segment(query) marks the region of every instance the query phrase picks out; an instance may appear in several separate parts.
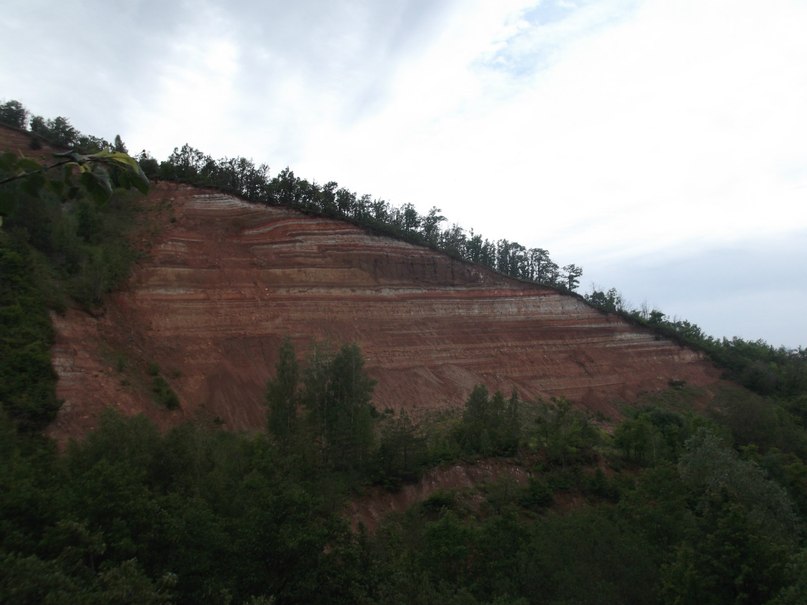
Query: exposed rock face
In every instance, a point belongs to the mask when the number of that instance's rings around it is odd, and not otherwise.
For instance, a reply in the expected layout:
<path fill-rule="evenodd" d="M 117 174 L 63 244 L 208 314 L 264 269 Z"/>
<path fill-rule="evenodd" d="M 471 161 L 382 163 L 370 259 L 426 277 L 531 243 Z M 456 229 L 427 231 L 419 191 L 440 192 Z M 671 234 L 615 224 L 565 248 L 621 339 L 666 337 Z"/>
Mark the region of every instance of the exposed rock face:
<path fill-rule="evenodd" d="M 234 198 L 177 185 L 158 184 L 147 199 L 149 221 L 156 225 L 147 257 L 137 267 L 125 289 L 111 297 L 104 316 L 98 319 L 76 311 L 54 318 L 57 334 L 53 362 L 60 377 L 58 391 L 65 404 L 50 432 L 59 439 L 87 432 L 105 406 L 115 406 L 129 413 L 143 412 L 164 426 L 189 417 L 204 417 L 234 429 L 262 428 L 264 420 L 263 394 L 283 338 L 289 335 L 302 355 L 313 341 L 357 342 L 365 354 L 368 372 L 376 379 L 376 408 L 405 408 L 413 414 L 438 407 L 460 406 L 477 382 L 508 393 L 514 386 L 524 398 L 559 396 L 612 414 L 618 401 L 631 401 L 639 392 L 665 388 L 671 378 L 703 386 L 716 382 L 719 373 L 697 353 L 591 308 L 574 296 L 510 279 L 424 248 L 373 235 L 345 222 L 307 216 L 287 209 L 251 205 Z M 169 412 L 153 401 L 146 366 L 156 362 L 181 401 L 181 410 Z"/>

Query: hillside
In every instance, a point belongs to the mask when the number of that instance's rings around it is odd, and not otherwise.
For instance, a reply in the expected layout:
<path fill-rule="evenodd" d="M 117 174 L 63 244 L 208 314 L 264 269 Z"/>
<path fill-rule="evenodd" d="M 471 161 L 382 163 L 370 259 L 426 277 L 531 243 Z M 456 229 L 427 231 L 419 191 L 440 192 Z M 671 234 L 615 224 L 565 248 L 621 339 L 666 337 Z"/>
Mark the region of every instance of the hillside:
<path fill-rule="evenodd" d="M 398 210 L 379 200 L 296 178 L 288 168 L 274 177 L 244 159 L 215 161 L 186 145 L 162 163 L 141 154 L 138 162 L 110 143 L 78 134 L 65 119 L 37 119 L 43 142 L 52 130 L 70 134 L 80 153 L 60 157 L 62 169 L 48 169 L 15 154 L 0 155 L 0 464 L 0 603 L 352 604 L 747 603 L 787 605 L 807 602 L 807 518 L 807 358 L 804 351 L 776 350 L 762 341 L 714 340 L 686 320 L 627 310 L 614 289 L 581 297 L 573 293 L 581 269 L 552 263 L 547 251 L 464 233 L 457 225 L 439 233 L 439 209 L 419 218 L 412 205 Z M 47 147 L 31 149 L 21 131 L 0 128 L 0 143 L 54 163 Z"/>
<path fill-rule="evenodd" d="M 258 429 L 265 425 L 264 391 L 283 338 L 289 336 L 300 352 L 316 341 L 357 342 L 366 356 L 367 370 L 377 382 L 374 399 L 377 409 L 405 409 L 416 416 L 428 409 L 461 406 L 476 383 L 507 392 L 514 388 L 526 399 L 561 397 L 612 417 L 617 415 L 620 403 L 633 401 L 640 392 L 665 389 L 672 380 L 707 387 L 718 380 L 719 372 L 702 355 L 586 305 L 579 297 L 509 278 L 422 247 L 370 234 L 349 223 L 304 215 L 294 210 L 250 204 L 229 196 L 187 186 L 159 182 L 143 203 L 141 243 L 146 252 L 123 289 L 110 297 L 99 317 L 75 309 L 53 317 L 56 335 L 52 361 L 59 376 L 57 391 L 64 404 L 49 433 L 59 440 L 81 435 L 95 426 L 100 412 L 109 405 L 131 414 L 142 412 L 164 427 L 187 418 L 202 418 L 232 429 Z M 148 366 L 155 363 L 180 399 L 180 410 L 167 411 L 153 401 Z"/>

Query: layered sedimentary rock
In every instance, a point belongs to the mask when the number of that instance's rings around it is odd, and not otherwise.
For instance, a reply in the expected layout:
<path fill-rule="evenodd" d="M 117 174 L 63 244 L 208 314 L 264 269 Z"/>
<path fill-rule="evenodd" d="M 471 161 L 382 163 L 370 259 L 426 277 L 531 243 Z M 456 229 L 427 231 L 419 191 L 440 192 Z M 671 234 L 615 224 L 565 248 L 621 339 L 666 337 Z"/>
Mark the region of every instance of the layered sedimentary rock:
<path fill-rule="evenodd" d="M 531 399 L 558 396 L 611 413 L 641 392 L 666 388 L 671 379 L 707 386 L 717 380 L 717 371 L 699 354 L 589 306 L 577 297 L 512 279 L 425 248 L 374 235 L 350 223 L 308 216 L 288 209 L 249 204 L 232 197 L 175 185 L 159 184 L 151 192 L 144 211 L 142 237 L 149 240 L 148 251 L 123 290 L 111 296 L 101 318 L 74 311 L 54 317 L 57 334 L 53 361 L 60 378 L 57 392 L 66 402 L 50 431 L 58 438 L 81 434 L 96 424 L 101 409 L 110 405 L 131 413 L 143 412 L 164 426 L 185 418 L 203 417 L 233 429 L 261 428 L 265 420 L 263 397 L 283 337 L 290 337 L 301 356 L 314 341 L 355 342 L 363 349 L 369 374 L 376 379 L 375 407 L 407 410 L 416 416 L 425 409 L 460 406 L 477 382 Z M 181 409 L 169 412 L 153 400 L 148 365 L 154 363 L 180 398 Z"/>

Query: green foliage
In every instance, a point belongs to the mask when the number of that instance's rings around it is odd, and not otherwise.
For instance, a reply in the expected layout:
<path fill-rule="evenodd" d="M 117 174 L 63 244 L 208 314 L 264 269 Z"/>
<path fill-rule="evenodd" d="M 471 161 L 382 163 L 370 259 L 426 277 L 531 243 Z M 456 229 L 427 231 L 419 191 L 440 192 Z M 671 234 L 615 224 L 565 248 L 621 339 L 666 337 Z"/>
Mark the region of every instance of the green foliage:
<path fill-rule="evenodd" d="M 299 399 L 299 368 L 294 349 L 290 339 L 286 338 L 280 348 L 275 377 L 268 382 L 266 394 L 266 400 L 268 407 L 268 427 L 271 434 L 282 443 L 288 443 L 295 435 L 297 428 L 297 410 Z"/>
<path fill-rule="evenodd" d="M 548 482 L 541 478 L 537 477 L 531 477 L 519 500 L 519 504 L 526 509 L 537 512 L 545 509 L 552 505 L 554 500 L 553 495 L 553 491 Z"/>
<path fill-rule="evenodd" d="M 676 460 L 685 442 L 693 432 L 695 423 L 694 419 L 672 411 L 652 407 L 637 410 L 619 425 L 614 432 L 614 443 L 623 453 L 627 460 L 644 465 L 654 465 L 664 460 Z"/>
<path fill-rule="evenodd" d="M 685 484 L 702 493 L 704 498 L 721 502 L 726 499 L 743 507 L 748 523 L 757 526 L 780 543 L 789 544 L 797 538 L 799 531 L 799 521 L 787 492 L 778 484 L 765 477 L 763 470 L 754 462 L 740 459 L 734 451 L 723 445 L 717 437 L 705 428 L 701 428 L 686 442 L 686 450 L 679 462 L 679 472 Z"/>
<path fill-rule="evenodd" d="M 152 377 L 151 384 L 151 390 L 156 402 L 161 405 L 170 410 L 178 409 L 180 406 L 179 398 L 173 390 L 170 385 L 161 374 L 160 366 L 154 362 L 150 362 L 147 367 L 147 374 Z"/>
<path fill-rule="evenodd" d="M 403 482 L 409 482 L 417 479 L 426 460 L 426 443 L 405 411 L 401 411 L 398 416 L 389 420 L 382 430 L 376 458 L 378 480 L 390 487 L 397 487 Z"/>
<path fill-rule="evenodd" d="M 7 463 L 0 467 L 0 594 L 4 602 L 84 602 L 115 602 L 126 585 L 140 602 L 301 603 L 587 603 L 644 602 L 695 603 L 755 602 L 796 603 L 803 593 L 803 555 L 798 547 L 802 525 L 785 491 L 753 462 L 742 458 L 713 435 L 703 429 L 619 482 L 600 468 L 588 469 L 588 456 L 566 456 L 565 465 L 536 470 L 524 488 L 503 479 L 490 485 L 481 508 L 464 494 L 444 489 L 404 515 L 389 517 L 373 535 L 351 535 L 340 520 L 346 485 L 335 491 L 331 473 L 300 475 L 297 458 L 277 450 L 264 435 L 239 435 L 184 425 L 162 435 L 144 418 L 126 418 L 112 412 L 103 415 L 99 429 L 63 455 L 25 454 L 11 426 L 0 417 L 0 451 Z M 583 421 L 562 405 L 547 410 L 542 432 L 558 426 L 566 442 L 579 432 Z M 675 417 L 647 408 L 626 423 L 642 419 L 678 444 L 682 436 L 667 428 L 682 426 Z M 408 434 L 412 424 L 403 416 L 388 424 Z M 552 485 L 560 482 L 565 473 L 567 493 L 554 496 Z M 771 466 L 786 469 L 794 460 L 784 458 Z M 577 493 L 588 498 L 571 507 Z"/>
<path fill-rule="evenodd" d="M 82 443 L 72 443 L 65 456 L 27 457 L 12 449 L 0 471 L 0 601 L 12 603 L 47 602 L 105 603 L 112 602 L 153 603 L 244 602 L 313 603 L 359 603 L 362 589 L 356 543 L 325 498 L 340 497 L 324 491 L 321 485 L 290 481 L 286 459 L 275 452 L 265 438 L 206 431 L 186 424 L 162 436 L 147 420 L 108 412 L 102 417 L 100 427 Z"/>
<path fill-rule="evenodd" d="M 374 441 L 372 395 L 374 382 L 364 371 L 364 359 L 357 345 L 345 344 L 334 354 L 322 345 L 316 346 L 303 369 L 299 368 L 294 348 L 287 338 L 281 347 L 275 375 L 267 384 L 266 401 L 268 406 L 267 427 L 277 442 L 287 448 L 293 447 L 303 458 L 309 458 L 312 453 L 327 467 L 342 470 L 364 471 L 369 468 Z M 300 403 L 305 412 L 303 418 L 298 418 Z"/>
<path fill-rule="evenodd" d="M 128 225 L 126 204 L 120 195 L 112 196 L 113 186 L 136 187 L 144 191 L 148 184 L 134 161 L 123 154 L 104 151 L 93 155 L 57 154 L 57 161 L 47 167 L 20 155 L 5 153 L 0 155 L 0 349 L 0 403 L 22 430 L 31 431 L 43 428 L 54 418 L 59 406 L 55 396 L 55 375 L 50 363 L 51 330 L 47 307 L 62 307 L 68 294 L 79 303 L 89 307 L 100 303 L 102 296 L 124 278 L 134 257 L 123 235 Z M 67 120 L 57 119 L 51 125 L 65 136 L 75 136 Z M 5 104 L 5 110 L 14 110 L 16 106 Z M 47 124 L 35 118 L 33 124 Z"/>
<path fill-rule="evenodd" d="M 549 463 L 563 467 L 589 462 L 595 459 L 595 447 L 600 441 L 599 431 L 590 423 L 587 417 L 580 412 L 573 409 L 568 401 L 560 399 L 544 405 L 540 416 L 536 419 L 535 436 L 538 447 L 542 449 Z"/>
<path fill-rule="evenodd" d="M 157 402 L 158 403 L 170 410 L 178 409 L 180 406 L 179 398 L 162 375 L 153 376 L 152 383 L 152 392 Z"/>
<path fill-rule="evenodd" d="M 720 424 L 729 430 L 738 446 L 752 445 L 764 451 L 775 448 L 785 451 L 797 453 L 802 456 L 807 455 L 807 437 L 797 417 L 790 413 L 787 407 L 775 399 L 763 397 L 740 388 L 724 388 L 717 395 L 711 409 L 711 415 Z"/>
<path fill-rule="evenodd" d="M 590 304 L 607 312 L 615 313 L 623 311 L 625 307 L 624 301 L 621 295 L 614 287 L 606 291 L 601 291 L 593 288 L 591 293 L 585 295 L 585 300 Z"/>
<path fill-rule="evenodd" d="M 773 395 L 790 399 L 796 398 L 807 389 L 807 349 L 789 350 L 783 347 L 775 348 L 762 340 L 750 341 L 735 337 L 731 339 L 716 339 L 706 335 L 699 326 L 688 321 L 669 317 L 659 309 L 627 309 L 620 293 L 613 287 L 606 292 L 595 289 L 584 297 L 587 302 L 604 311 L 618 313 L 628 320 L 653 329 L 658 334 L 707 353 L 717 365 L 725 369 L 727 377 L 756 393 L 763 396 Z"/>
<path fill-rule="evenodd" d="M 114 140 L 113 147 L 114 151 L 124 154 L 128 154 L 128 151 L 120 135 L 116 135 Z"/>
<path fill-rule="evenodd" d="M 90 156 L 69 155 L 49 167 L 9 153 L 0 156 L 0 214 L 3 218 L 2 229 L 14 239 L 29 245 L 46 260 L 44 264 L 48 282 L 54 282 L 60 292 L 53 292 L 53 283 L 38 284 L 38 288 L 51 290 L 49 296 L 56 300 L 68 293 L 76 301 L 88 307 L 99 304 L 103 295 L 124 279 L 135 256 L 126 240 L 125 233 L 131 224 L 132 209 L 125 196 L 117 189 L 112 197 L 113 186 L 134 187 L 145 191 L 147 184 L 134 161 L 119 154 L 104 152 Z M 43 279 L 37 272 L 30 279 Z"/>
<path fill-rule="evenodd" d="M 440 225 L 446 220 L 435 207 L 422 217 L 411 203 L 396 207 L 381 199 L 373 199 L 368 195 L 359 196 L 332 181 L 319 185 L 297 177 L 288 167 L 270 179 L 268 166 L 255 164 L 246 158 L 222 158 L 217 160 L 186 144 L 174 150 L 167 160 L 159 163 L 144 150 L 138 155 L 137 170 L 145 177 L 180 181 L 220 189 L 258 203 L 287 205 L 305 212 L 336 217 L 356 223 L 370 230 L 441 250 L 458 259 L 481 264 L 510 276 L 570 291 L 578 287 L 582 269 L 572 263 L 561 268 L 551 260 L 547 251 L 541 248 L 528 249 L 520 244 L 503 239 L 493 242 L 473 232 L 467 233 L 456 223 L 441 231 Z M 47 120 L 35 115 L 31 122 L 31 131 L 39 137 L 61 147 L 73 149 L 72 154 L 125 153 L 126 147 L 117 135 L 113 145 L 103 139 L 81 134 L 63 117 Z M 91 171 L 83 177 L 85 186 L 101 195 L 106 188 L 103 174 Z M 10 107 L 9 119 L 16 115 Z"/>
<path fill-rule="evenodd" d="M 79 132 L 70 124 L 69 120 L 61 116 L 54 119 L 46 119 L 41 116 L 34 116 L 31 120 L 31 131 L 56 146 L 65 148 L 74 147 L 78 141 Z"/>
<path fill-rule="evenodd" d="M 55 395 L 56 376 L 50 362 L 50 348 L 53 336 L 44 297 L 30 277 L 34 274 L 30 250 L 0 231 L 0 402 L 5 411 L 24 431 L 34 431 L 44 428 L 55 416 L 60 404 Z"/>
<path fill-rule="evenodd" d="M 27 124 L 29 113 L 19 101 L 11 100 L 0 105 L 0 122 L 19 129 L 25 129 Z"/>
<path fill-rule="evenodd" d="M 374 382 L 365 372 L 363 357 L 357 345 L 347 343 L 333 357 L 321 353 L 312 357 L 307 370 L 303 400 L 309 411 L 309 419 L 320 440 L 321 450 L 326 464 L 346 469 L 363 467 L 368 463 L 373 443 L 372 414 L 373 409 L 371 401 Z"/>
<path fill-rule="evenodd" d="M 517 451 L 521 432 L 521 426 L 518 413 L 519 400 L 514 390 L 509 402 L 505 402 L 504 398 L 498 390 L 491 398 L 485 385 L 476 385 L 466 402 L 461 425 L 456 428 L 456 439 L 466 453 L 488 455 L 513 455 Z"/>
<path fill-rule="evenodd" d="M 802 549 L 801 551 L 793 555 L 785 567 L 785 572 L 786 580 L 784 586 L 769 603 L 769 605 L 800 605 L 807 602 L 807 549 Z"/>

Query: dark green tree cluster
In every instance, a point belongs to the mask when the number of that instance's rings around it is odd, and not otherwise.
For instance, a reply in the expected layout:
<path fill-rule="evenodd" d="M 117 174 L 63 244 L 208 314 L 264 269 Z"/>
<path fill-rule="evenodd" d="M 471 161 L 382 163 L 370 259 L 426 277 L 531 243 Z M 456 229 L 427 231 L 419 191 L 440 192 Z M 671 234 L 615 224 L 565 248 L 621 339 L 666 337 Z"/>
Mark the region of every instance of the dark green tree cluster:
<path fill-rule="evenodd" d="M 342 520 L 331 511 L 334 498 L 342 497 L 317 484 L 296 479 L 285 458 L 261 435 L 250 437 L 185 425 L 161 436 L 145 418 L 126 419 L 110 412 L 104 416 L 98 430 L 63 454 L 16 436 L 6 418 L 0 417 L 3 463 L 0 467 L 0 602 L 8 605 L 74 603 L 78 605 L 181 603 L 360 603 L 358 546 Z"/>
<path fill-rule="evenodd" d="M 173 410 L 180 407 L 179 398 L 173 390 L 168 382 L 161 373 L 159 365 L 151 363 L 148 368 L 148 372 L 151 377 L 151 390 L 156 402 L 168 409 Z"/>
<path fill-rule="evenodd" d="M 614 431 L 614 443 L 622 452 L 626 460 L 641 465 L 655 465 L 665 461 L 672 461 L 677 459 L 683 449 L 685 442 L 702 423 L 699 418 L 691 414 L 687 416 L 658 407 L 647 407 L 628 412 L 628 416 Z"/>
<path fill-rule="evenodd" d="M 19 101 L 13 100 L 0 104 L 0 123 L 22 130 L 26 129 L 28 124 L 29 112 Z"/>
<path fill-rule="evenodd" d="M 268 408 L 268 428 L 280 444 L 306 449 L 315 448 L 317 457 L 324 466 L 344 470 L 363 470 L 368 467 L 374 444 L 372 393 L 375 384 L 364 369 L 364 359 L 357 344 L 345 344 L 334 354 L 322 346 L 316 347 L 301 372 L 292 343 L 287 339 L 281 347 L 275 375 L 268 383 L 266 397 Z"/>
<path fill-rule="evenodd" d="M 601 433 L 592 423 L 588 416 L 573 408 L 569 401 L 562 399 L 555 399 L 540 406 L 539 413 L 534 421 L 535 425 L 533 437 L 535 444 L 540 448 L 549 464 L 562 467 L 577 466 L 594 461 L 596 457 L 595 447 L 600 443 Z"/>
<path fill-rule="evenodd" d="M 591 293 L 584 295 L 585 300 L 590 304 L 604 311 L 614 313 L 623 311 L 625 307 L 624 301 L 620 293 L 614 288 L 604 291 L 598 290 L 594 288 Z"/>
<path fill-rule="evenodd" d="M 718 435 L 720 427 L 666 410 L 647 408 L 617 427 L 613 446 L 589 433 L 587 445 L 572 412 L 559 404 L 542 413 L 549 418 L 523 431 L 522 454 L 534 464 L 527 484 L 495 483 L 487 487 L 485 500 L 443 491 L 401 515 L 388 517 L 372 534 L 349 532 L 340 514 L 351 487 L 332 482 L 329 472 L 314 472 L 273 440 L 184 425 L 161 436 L 145 419 L 105 415 L 98 430 L 60 455 L 45 443 L 18 435 L 5 417 L 0 417 L 0 446 L 5 463 L 0 469 L 0 598 L 3 603 L 334 603 L 593 604 L 618 603 L 802 603 L 805 597 L 804 516 L 792 502 L 807 471 L 800 457 L 788 463 L 801 469 L 802 481 L 785 488 L 773 472 L 767 472 L 752 450 L 737 451 Z M 550 457 L 553 430 L 564 434 L 553 440 L 596 449 L 595 457 Z M 634 429 L 637 422 L 647 423 L 654 431 Z M 476 388 L 474 401 L 481 404 L 483 391 Z"/>
<path fill-rule="evenodd" d="M 52 421 L 59 407 L 55 392 L 56 376 L 50 362 L 50 350 L 53 335 L 45 297 L 31 276 L 35 273 L 32 251 L 26 246 L 7 235 L 0 227 L 0 403 L 6 414 L 15 419 L 21 429 L 28 431 L 40 430 Z"/>
<path fill-rule="evenodd" d="M 404 409 L 395 417 L 388 419 L 381 430 L 378 449 L 375 459 L 374 473 L 376 481 L 388 487 L 395 488 L 406 482 L 412 482 L 418 479 L 428 459 L 428 450 L 426 441 Z"/>
<path fill-rule="evenodd" d="M 441 493 L 398 518 L 389 518 L 378 531 L 373 551 L 387 581 L 380 585 L 378 602 L 539 603 L 798 603 L 805 598 L 804 514 L 798 515 L 791 490 L 772 478 L 755 459 L 741 455 L 719 436 L 721 427 L 667 409 L 647 408 L 617 427 L 614 444 L 589 436 L 588 446 L 596 449 L 595 458 L 559 459 L 547 467 L 549 442 L 538 445 L 539 463 L 527 485 L 489 490 L 488 500 L 480 508 L 475 499 Z M 574 414 L 558 405 L 552 421 L 539 430 L 547 436 L 562 430 L 556 441 L 568 441 Z M 582 496 L 586 504 L 552 510 L 553 493 L 557 501 L 569 503 Z M 806 472 L 804 462 L 790 461 Z M 525 442 L 533 430 L 525 429 Z"/>
<path fill-rule="evenodd" d="M 131 195 L 122 190 L 135 184 L 143 191 L 149 184 L 132 158 L 111 151 L 87 156 L 70 152 L 54 158 L 54 162 L 47 165 L 10 153 L 0 154 L 0 329 L 0 403 L 7 414 L 25 430 L 40 430 L 53 419 L 59 406 L 54 393 L 55 376 L 50 363 L 51 329 L 48 309 L 63 309 L 71 300 L 88 307 L 98 304 L 103 296 L 126 276 L 134 254 L 127 244 L 125 234 L 131 223 Z"/>
<path fill-rule="evenodd" d="M 466 402 L 462 420 L 456 430 L 456 437 L 463 451 L 487 456 L 502 455 L 514 455 L 518 449 L 521 432 L 521 425 L 519 417 L 519 401 L 515 390 L 507 402 L 501 392 L 496 391 L 491 397 L 485 385 L 476 385 Z"/>

